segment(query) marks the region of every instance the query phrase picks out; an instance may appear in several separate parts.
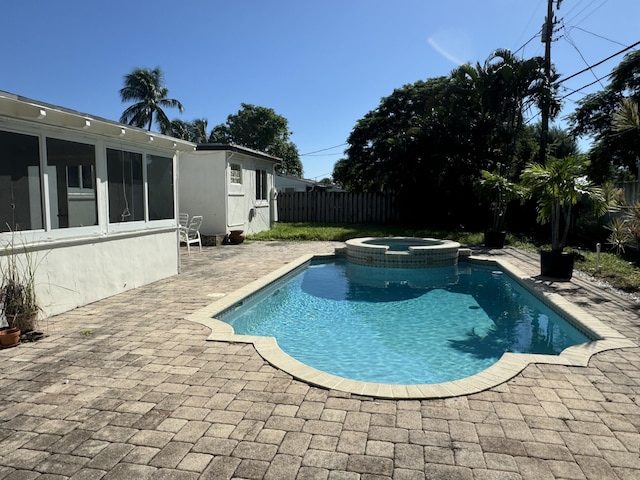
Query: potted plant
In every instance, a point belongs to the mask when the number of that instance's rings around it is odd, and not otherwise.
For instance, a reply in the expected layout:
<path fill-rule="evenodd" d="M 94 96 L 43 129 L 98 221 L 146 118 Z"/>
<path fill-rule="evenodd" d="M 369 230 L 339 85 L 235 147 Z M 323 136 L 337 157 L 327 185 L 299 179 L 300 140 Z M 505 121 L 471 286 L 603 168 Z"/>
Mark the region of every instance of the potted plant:
<path fill-rule="evenodd" d="M 559 159 L 552 157 L 548 159 L 546 165 L 534 164 L 528 165 L 521 175 L 521 183 L 525 187 L 527 197 L 535 199 L 537 206 L 537 219 L 540 224 L 551 223 L 551 251 L 541 250 L 541 275 L 555 278 L 568 279 L 572 277 L 575 256 L 574 252 L 564 252 L 572 221 L 572 214 L 574 206 L 582 199 L 589 199 L 596 215 L 601 216 L 607 212 L 607 206 L 600 189 L 590 182 L 586 174 L 586 169 L 589 163 L 585 156 L 577 155 Z"/>
<path fill-rule="evenodd" d="M 490 172 L 486 170 L 481 170 L 481 178 L 478 183 L 481 195 L 485 195 L 490 198 L 491 203 L 490 206 L 492 213 L 492 224 L 491 229 L 484 232 L 484 243 L 487 248 L 503 248 L 506 236 L 505 223 L 507 208 L 510 202 L 518 198 L 523 199 L 523 191 L 520 185 L 511 181 L 506 177 L 497 172 Z"/>
<path fill-rule="evenodd" d="M 4 249 L 4 254 L 0 260 L 0 312 L 5 318 L 8 325 L 8 330 L 17 329 L 23 334 L 34 331 L 36 326 L 40 309 L 36 296 L 35 283 L 35 266 L 30 252 L 25 248 L 17 249 L 12 239 Z"/>

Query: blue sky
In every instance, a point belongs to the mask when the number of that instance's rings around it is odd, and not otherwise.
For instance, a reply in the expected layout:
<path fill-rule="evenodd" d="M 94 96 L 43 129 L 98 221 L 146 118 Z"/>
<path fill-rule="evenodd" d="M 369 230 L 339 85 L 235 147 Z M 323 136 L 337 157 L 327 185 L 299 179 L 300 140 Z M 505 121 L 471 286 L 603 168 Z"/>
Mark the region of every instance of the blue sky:
<path fill-rule="evenodd" d="M 379 105 L 380 99 L 402 85 L 450 73 L 460 62 L 483 62 L 496 48 L 507 48 L 526 58 L 544 53 L 539 35 L 546 11 L 547 0 L 451 0 L 447 1 L 405 0 L 214 0 L 151 1 L 23 0 L 7 2 L 2 7 L 3 26 L 0 32 L 3 56 L 0 72 L 0 90 L 117 121 L 127 105 L 121 103 L 118 92 L 123 84 L 123 76 L 137 67 L 161 67 L 171 97 L 182 101 L 186 111 L 167 110 L 169 117 L 189 120 L 206 117 L 210 128 L 225 121 L 228 115 L 238 111 L 242 102 L 268 107 L 287 118 L 304 166 L 304 177 L 320 179 L 331 174 L 335 162 L 343 155 L 344 145 L 357 120 Z M 640 0 L 564 0 L 557 14 L 559 21 L 551 56 L 559 72 L 566 77 L 613 54 L 640 40 Z M 563 84 L 565 95 L 609 73 L 623 58 L 622 54 Z M 606 79 L 566 98 L 563 114 L 572 112 L 578 99 L 606 84 Z"/>

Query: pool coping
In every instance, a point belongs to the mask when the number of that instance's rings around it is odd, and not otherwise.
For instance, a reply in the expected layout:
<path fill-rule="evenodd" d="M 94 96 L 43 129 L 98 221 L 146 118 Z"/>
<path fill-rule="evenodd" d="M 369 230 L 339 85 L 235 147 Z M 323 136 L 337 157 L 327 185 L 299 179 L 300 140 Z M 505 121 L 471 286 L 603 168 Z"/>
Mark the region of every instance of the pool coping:
<path fill-rule="evenodd" d="M 348 379 L 327 373 L 311 367 L 288 355 L 279 347 L 274 337 L 243 335 L 236 335 L 230 325 L 214 317 L 237 305 L 284 276 L 316 259 L 330 260 L 338 257 L 334 254 L 310 255 L 301 257 L 194 312 L 185 318 L 209 328 L 211 332 L 207 340 L 224 342 L 253 344 L 257 351 L 267 362 L 297 379 L 315 386 L 371 397 L 393 399 L 415 399 L 448 398 L 480 392 L 504 383 L 523 371 L 531 363 L 586 367 L 592 355 L 603 351 L 637 346 L 636 344 L 583 309 L 558 294 L 541 290 L 533 280 L 507 261 L 500 259 L 489 259 L 472 256 L 465 260 L 475 264 L 496 265 L 576 328 L 596 340 L 567 348 L 558 355 L 504 353 L 496 363 L 476 374 L 462 379 L 434 384 L 404 385 L 366 382 Z"/>

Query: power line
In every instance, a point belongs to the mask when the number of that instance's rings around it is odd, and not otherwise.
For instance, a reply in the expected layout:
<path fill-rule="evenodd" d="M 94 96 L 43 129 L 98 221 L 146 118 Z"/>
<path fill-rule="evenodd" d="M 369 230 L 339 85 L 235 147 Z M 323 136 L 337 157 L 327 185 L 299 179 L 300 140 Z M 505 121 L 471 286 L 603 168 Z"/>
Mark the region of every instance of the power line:
<path fill-rule="evenodd" d="M 321 152 L 334 149 L 337 148 L 347 145 L 347 143 L 342 143 L 342 144 L 314 151 L 303 154 L 300 154 L 300 156 L 306 156 Z"/>
<path fill-rule="evenodd" d="M 564 36 L 566 40 L 578 53 L 587 67 L 591 72 L 593 74 L 594 78 L 598 78 L 597 77 L 592 67 L 591 68 L 582 53 L 578 48 L 577 46 L 569 34 L 569 32 L 565 30 L 565 34 Z M 602 88 L 605 88 L 603 84 L 601 83 Z"/>
<path fill-rule="evenodd" d="M 612 73 L 608 74 L 596 79 L 596 80 L 577 89 L 570 92 L 563 96 L 558 99 L 562 100 L 569 96 L 579 92 L 584 89 L 589 87 L 612 75 Z"/>
<path fill-rule="evenodd" d="M 331 156 L 342 155 L 342 153 L 328 153 L 326 154 L 307 154 L 301 155 L 299 156 L 314 157 L 322 157 Z"/>
<path fill-rule="evenodd" d="M 594 9 L 588 13 L 580 20 L 575 22 L 576 23 L 582 22 L 592 15 L 603 6 L 607 3 L 608 0 L 603 0 L 603 2 Z M 596 2 L 598 0 L 592 0 L 590 3 L 574 16 L 571 20 L 571 22 L 578 17 Z M 567 15 L 570 13 L 568 11 Z"/>
<path fill-rule="evenodd" d="M 640 41 L 639 41 L 621 50 L 598 62 L 589 66 L 588 67 L 573 74 L 563 79 L 557 81 L 556 84 L 560 84 L 570 79 L 591 69 L 592 68 L 597 66 L 609 60 L 614 57 L 631 49 L 639 45 L 640 45 Z"/>
<path fill-rule="evenodd" d="M 331 177 L 333 172 L 329 172 L 329 173 L 318 175 L 307 179 L 317 181 L 314 179 L 320 178 L 324 178 Z"/>
<path fill-rule="evenodd" d="M 535 17 L 537 11 L 540 6 L 544 1 L 545 0 L 540 0 L 539 4 L 535 8 L 530 17 L 527 23 L 524 27 L 521 34 L 519 36 L 515 42 L 519 42 L 522 37 L 523 36 L 525 31 L 529 26 Z M 516 53 L 523 48 L 535 38 L 540 32 L 540 29 L 536 34 L 517 50 L 513 53 L 515 54 Z"/>
<path fill-rule="evenodd" d="M 592 35 L 594 36 L 610 42 L 613 43 L 617 44 L 624 47 L 626 45 L 622 43 L 603 36 L 599 35 L 587 30 L 577 26 L 571 26 L 570 29 L 576 29 Z"/>
<path fill-rule="evenodd" d="M 598 62 L 563 79 L 556 82 L 557 86 L 568 80 L 597 66 L 626 51 L 631 49 L 640 44 L 640 40 L 632 45 L 629 46 Z M 579 93 L 583 90 L 613 75 L 613 72 L 612 72 L 595 79 L 596 80 L 571 91 L 570 91 L 558 99 L 563 100 L 572 95 Z M 528 119 L 523 123 L 528 124 L 540 115 L 538 111 L 534 116 Z"/>
<path fill-rule="evenodd" d="M 539 36 L 541 32 L 541 30 L 540 30 L 537 32 L 528 40 L 519 48 L 513 52 L 514 56 L 516 54 L 525 47 L 533 40 Z"/>

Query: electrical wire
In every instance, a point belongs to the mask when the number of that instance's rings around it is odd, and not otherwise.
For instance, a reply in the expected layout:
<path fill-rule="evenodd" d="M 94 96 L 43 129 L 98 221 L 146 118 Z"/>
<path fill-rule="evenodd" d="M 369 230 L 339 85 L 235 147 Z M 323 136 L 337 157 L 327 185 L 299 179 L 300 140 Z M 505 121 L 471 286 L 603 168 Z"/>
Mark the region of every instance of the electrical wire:
<path fill-rule="evenodd" d="M 599 35 L 587 30 L 577 26 L 571 26 L 570 29 L 576 29 L 592 35 L 599 38 L 624 47 L 626 45 L 622 43 L 603 36 Z"/>
<path fill-rule="evenodd" d="M 614 73 L 610 73 L 608 74 L 598 78 L 594 81 L 579 88 L 574 90 L 563 96 L 558 99 L 562 100 L 569 96 L 593 85 L 600 82 L 602 80 L 611 76 Z"/>
<path fill-rule="evenodd" d="M 531 14 L 529 19 L 523 29 L 522 32 L 517 40 L 518 41 L 523 37 L 524 32 L 529 26 L 537 14 L 537 13 L 544 1 L 545 0 L 540 0 L 540 1 L 534 10 Z M 535 38 L 541 33 L 541 28 L 538 32 L 513 53 L 515 54 L 522 49 Z"/>
<path fill-rule="evenodd" d="M 567 19 L 567 22 L 579 24 L 588 18 L 592 15 L 603 6 L 607 3 L 608 0 L 603 0 L 601 4 L 594 9 L 579 20 L 580 21 L 576 20 L 579 16 L 593 5 L 597 0 L 593 0 L 579 12 L 571 19 Z"/>
<path fill-rule="evenodd" d="M 537 32 L 528 40 L 519 48 L 513 52 L 513 55 L 515 55 L 521 50 L 525 47 L 532 41 L 540 35 L 542 30 L 540 30 Z"/>
<path fill-rule="evenodd" d="M 594 78 L 598 79 L 593 69 L 589 64 L 582 53 L 573 40 L 569 34 L 569 33 L 565 28 L 565 33 L 564 37 L 567 42 L 568 43 L 576 50 L 589 70 L 593 74 Z M 600 84 L 603 89 L 605 88 L 605 87 L 601 82 Z"/>
<path fill-rule="evenodd" d="M 631 45 L 626 47 L 623 49 L 596 63 L 591 65 L 586 68 L 575 73 L 569 76 L 559 80 L 555 83 L 558 85 L 587 71 L 594 67 L 595 67 L 609 60 L 614 57 L 631 49 L 639 45 L 640 45 L 640 40 Z"/>
<path fill-rule="evenodd" d="M 340 144 L 332 147 L 325 148 L 318 150 L 310 152 L 303 154 L 298 155 L 300 156 L 307 156 L 321 152 L 330 150 L 341 147 L 347 145 L 346 141 L 345 143 Z"/>

